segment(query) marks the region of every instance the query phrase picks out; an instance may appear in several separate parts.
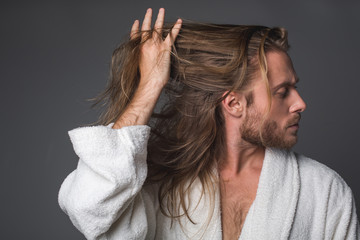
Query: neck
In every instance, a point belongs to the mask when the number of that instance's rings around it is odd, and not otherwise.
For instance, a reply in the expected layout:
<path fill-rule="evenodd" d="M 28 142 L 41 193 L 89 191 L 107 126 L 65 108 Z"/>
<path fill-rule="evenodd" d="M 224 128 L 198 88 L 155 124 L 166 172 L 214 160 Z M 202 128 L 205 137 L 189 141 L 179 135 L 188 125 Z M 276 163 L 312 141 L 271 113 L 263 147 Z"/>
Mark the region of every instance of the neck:
<path fill-rule="evenodd" d="M 261 170 L 265 154 L 265 149 L 264 147 L 251 144 L 243 140 L 239 134 L 235 131 L 230 131 L 226 136 L 226 151 L 224 156 L 219 167 L 221 174 L 230 177 L 235 177 L 242 174 L 241 173 L 254 170 L 257 171 Z"/>
<path fill-rule="evenodd" d="M 231 175 L 239 175 L 241 172 L 253 169 L 257 170 L 261 169 L 265 154 L 265 148 L 261 147 L 253 147 L 238 149 L 234 149 L 228 146 L 226 157 L 224 158 L 220 167 L 220 172 L 226 172 Z"/>

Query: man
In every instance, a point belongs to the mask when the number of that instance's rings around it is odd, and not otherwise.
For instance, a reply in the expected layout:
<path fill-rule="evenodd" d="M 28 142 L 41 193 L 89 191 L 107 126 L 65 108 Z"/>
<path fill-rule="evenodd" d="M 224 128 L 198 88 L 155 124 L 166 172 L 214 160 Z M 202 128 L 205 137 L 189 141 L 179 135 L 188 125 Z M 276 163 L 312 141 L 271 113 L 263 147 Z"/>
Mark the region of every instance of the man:
<path fill-rule="evenodd" d="M 336 173 L 320 163 L 287 150 L 296 143 L 301 112 L 307 107 L 295 88 L 298 80 L 287 52 L 287 35 L 285 29 L 254 26 L 183 24 L 180 19 L 168 31 L 163 27 L 164 9 L 160 9 L 152 32 L 151 27 L 152 10 L 148 9 L 141 28 L 138 20 L 134 23 L 131 32 L 131 40 L 115 50 L 112 62 L 112 76 L 108 87 L 101 99 L 106 99 L 108 107 L 103 120 L 104 126 L 78 128 L 69 132 L 75 151 L 80 158 L 78 168 L 65 179 L 59 194 L 59 205 L 70 217 L 76 227 L 89 239 L 290 239 L 359 239 L 359 227 L 351 190 Z M 164 86 L 168 90 L 169 100 L 161 112 L 150 134 L 149 121 Z"/>

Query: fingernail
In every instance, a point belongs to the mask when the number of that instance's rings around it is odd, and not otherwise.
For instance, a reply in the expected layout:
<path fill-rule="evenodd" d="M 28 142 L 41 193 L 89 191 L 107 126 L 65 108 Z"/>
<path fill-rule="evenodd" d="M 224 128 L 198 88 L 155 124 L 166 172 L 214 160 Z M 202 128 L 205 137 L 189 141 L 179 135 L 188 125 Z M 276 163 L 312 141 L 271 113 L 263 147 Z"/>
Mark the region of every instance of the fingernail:
<path fill-rule="evenodd" d="M 147 12 L 149 12 L 153 9 L 149 8 L 148 7 Z"/>

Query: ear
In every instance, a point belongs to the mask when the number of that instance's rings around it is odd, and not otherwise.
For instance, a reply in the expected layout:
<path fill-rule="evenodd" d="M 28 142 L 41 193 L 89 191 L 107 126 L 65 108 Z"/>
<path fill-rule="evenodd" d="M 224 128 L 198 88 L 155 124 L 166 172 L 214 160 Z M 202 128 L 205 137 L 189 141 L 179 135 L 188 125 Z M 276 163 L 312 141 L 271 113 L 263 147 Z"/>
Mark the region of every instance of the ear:
<path fill-rule="evenodd" d="M 244 94 L 237 93 L 235 92 L 230 92 L 228 91 L 223 94 L 223 98 L 226 95 L 225 99 L 222 102 L 222 106 L 224 113 L 234 117 L 239 118 L 244 114 L 246 103 L 246 99 L 244 95 Z"/>

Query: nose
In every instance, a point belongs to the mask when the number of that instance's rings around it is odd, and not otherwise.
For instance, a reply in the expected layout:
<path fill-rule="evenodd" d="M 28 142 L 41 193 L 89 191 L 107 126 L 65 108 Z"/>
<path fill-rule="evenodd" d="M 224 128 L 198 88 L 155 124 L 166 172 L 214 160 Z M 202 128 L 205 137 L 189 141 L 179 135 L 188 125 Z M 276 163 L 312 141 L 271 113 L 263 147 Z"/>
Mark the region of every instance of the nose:
<path fill-rule="evenodd" d="M 305 102 L 297 91 L 295 89 L 294 94 L 295 94 L 294 98 L 294 101 L 290 108 L 290 112 L 292 113 L 297 112 L 303 112 L 306 108 L 306 104 Z"/>

